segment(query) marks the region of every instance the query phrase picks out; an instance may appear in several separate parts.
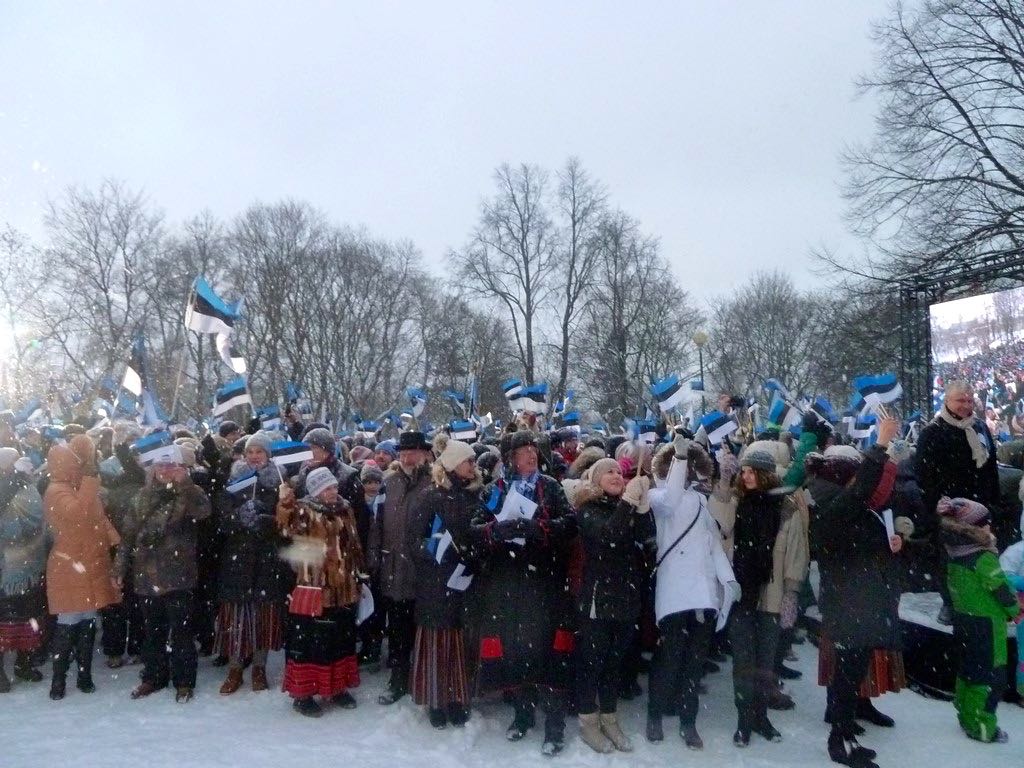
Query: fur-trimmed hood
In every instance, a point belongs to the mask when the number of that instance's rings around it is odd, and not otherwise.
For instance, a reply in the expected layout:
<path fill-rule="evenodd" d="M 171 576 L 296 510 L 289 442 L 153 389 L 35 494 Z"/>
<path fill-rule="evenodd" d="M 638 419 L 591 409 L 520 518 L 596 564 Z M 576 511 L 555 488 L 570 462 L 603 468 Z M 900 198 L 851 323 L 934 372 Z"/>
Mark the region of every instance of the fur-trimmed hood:
<path fill-rule="evenodd" d="M 439 460 L 432 465 L 431 472 L 431 479 L 436 486 L 444 490 L 450 490 L 453 486 L 452 475 L 446 471 Z M 483 478 L 479 469 L 477 468 L 473 479 L 466 485 L 465 490 L 472 492 L 479 492 L 483 486 Z"/>
<path fill-rule="evenodd" d="M 950 517 L 940 517 L 940 528 L 943 542 L 948 552 L 951 557 L 963 557 L 977 552 L 988 551 L 998 555 L 995 536 L 981 527 L 961 522 Z"/>

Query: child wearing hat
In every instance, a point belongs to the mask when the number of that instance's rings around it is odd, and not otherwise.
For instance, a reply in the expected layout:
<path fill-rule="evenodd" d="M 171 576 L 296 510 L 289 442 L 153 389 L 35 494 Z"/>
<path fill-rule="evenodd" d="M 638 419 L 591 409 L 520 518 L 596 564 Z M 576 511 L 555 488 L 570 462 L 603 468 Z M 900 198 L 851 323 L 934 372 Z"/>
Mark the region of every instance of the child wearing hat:
<path fill-rule="evenodd" d="M 994 538 L 990 529 L 991 515 L 986 507 L 972 500 L 943 497 L 937 505 L 944 545 L 948 554 L 947 581 L 953 605 L 954 638 L 960 650 L 954 702 L 961 727 L 970 738 L 984 742 L 1006 743 L 1008 736 L 997 724 L 996 710 L 1002 687 L 999 681 L 1007 661 L 1006 622 L 1018 616 L 1017 598 L 997 558 Z"/>

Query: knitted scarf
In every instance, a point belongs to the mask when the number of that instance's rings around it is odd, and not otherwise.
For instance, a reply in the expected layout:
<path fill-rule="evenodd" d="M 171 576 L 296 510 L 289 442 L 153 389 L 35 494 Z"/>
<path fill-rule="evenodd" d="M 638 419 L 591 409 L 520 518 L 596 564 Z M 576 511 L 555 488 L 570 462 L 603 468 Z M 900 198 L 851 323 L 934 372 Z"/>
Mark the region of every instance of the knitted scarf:
<path fill-rule="evenodd" d="M 775 541 L 781 524 L 781 510 L 784 497 L 759 491 L 746 493 L 737 503 L 734 533 L 734 555 L 733 566 L 737 581 L 741 585 L 744 605 L 756 605 L 759 599 L 761 587 L 773 579 L 773 553 Z"/>
<path fill-rule="evenodd" d="M 965 419 L 959 419 L 944 405 L 936 416 L 935 421 L 941 420 L 964 431 L 966 438 L 971 449 L 973 459 L 979 469 L 985 465 L 989 458 L 989 451 L 982 443 L 980 436 L 976 428 L 976 417 L 972 415 Z"/>

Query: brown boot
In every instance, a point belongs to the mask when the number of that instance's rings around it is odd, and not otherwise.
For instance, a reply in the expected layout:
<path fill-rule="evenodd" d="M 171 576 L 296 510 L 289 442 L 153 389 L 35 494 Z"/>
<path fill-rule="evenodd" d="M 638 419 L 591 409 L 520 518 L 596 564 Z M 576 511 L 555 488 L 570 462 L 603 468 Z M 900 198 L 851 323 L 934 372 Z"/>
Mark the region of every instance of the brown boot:
<path fill-rule="evenodd" d="M 143 681 L 131 692 L 130 697 L 133 699 L 138 699 L 146 697 L 160 690 L 167 686 L 158 686 L 149 682 Z"/>
<path fill-rule="evenodd" d="M 240 668 L 230 667 L 226 678 L 220 689 L 220 695 L 225 696 L 231 695 L 239 690 L 243 682 L 243 670 Z"/>
<path fill-rule="evenodd" d="M 265 667 L 254 666 L 252 670 L 252 690 L 256 692 L 268 690 L 269 688 Z"/>

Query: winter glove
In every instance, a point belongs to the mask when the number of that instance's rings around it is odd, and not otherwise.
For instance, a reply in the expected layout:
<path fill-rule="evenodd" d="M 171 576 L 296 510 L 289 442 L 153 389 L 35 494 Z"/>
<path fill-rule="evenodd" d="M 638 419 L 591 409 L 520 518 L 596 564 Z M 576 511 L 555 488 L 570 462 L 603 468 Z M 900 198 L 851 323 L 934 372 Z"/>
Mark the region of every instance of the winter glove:
<path fill-rule="evenodd" d="M 525 534 L 520 525 L 521 520 L 504 520 L 506 521 L 494 522 L 492 529 L 492 538 L 497 541 L 504 542 L 510 541 L 513 539 L 523 537 Z"/>
<path fill-rule="evenodd" d="M 894 519 L 894 530 L 905 539 L 909 538 L 914 534 L 915 528 L 913 521 L 909 518 L 904 516 L 899 516 Z"/>
<path fill-rule="evenodd" d="M 243 526 L 248 529 L 255 529 L 259 517 L 264 514 L 263 505 L 255 500 L 247 500 L 238 508 L 238 515 Z"/>
<path fill-rule="evenodd" d="M 732 599 L 734 603 L 738 603 L 741 599 L 742 595 L 742 589 L 740 584 L 736 581 L 729 581 L 726 585 L 727 590 L 731 593 Z"/>
<path fill-rule="evenodd" d="M 798 594 L 795 592 L 786 592 L 782 599 L 780 614 L 780 627 L 783 629 L 790 629 L 795 625 L 797 617 L 798 603 Z"/>
<path fill-rule="evenodd" d="M 739 471 L 739 462 L 735 455 L 729 450 L 723 449 L 717 452 L 717 456 L 721 481 L 728 486 Z"/>
<path fill-rule="evenodd" d="M 675 456 L 678 460 L 685 461 L 688 457 L 688 453 L 691 441 L 681 434 L 677 434 L 672 443 L 674 448 Z"/>
<path fill-rule="evenodd" d="M 645 514 L 649 506 L 647 503 L 647 492 L 649 491 L 651 483 L 650 478 L 643 476 L 637 476 L 630 480 L 626 485 L 622 495 L 622 500 L 633 506 L 638 514 Z"/>

